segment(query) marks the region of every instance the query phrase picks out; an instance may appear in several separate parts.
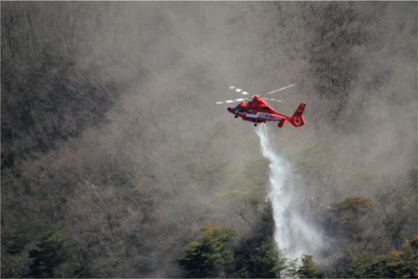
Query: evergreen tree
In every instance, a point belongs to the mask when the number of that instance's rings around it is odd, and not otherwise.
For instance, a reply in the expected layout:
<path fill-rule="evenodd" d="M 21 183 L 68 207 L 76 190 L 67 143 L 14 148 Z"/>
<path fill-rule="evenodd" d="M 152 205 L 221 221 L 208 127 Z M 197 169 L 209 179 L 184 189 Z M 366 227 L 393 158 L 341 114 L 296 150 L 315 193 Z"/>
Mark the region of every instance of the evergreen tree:
<path fill-rule="evenodd" d="M 35 236 L 33 233 L 33 226 L 32 222 L 22 221 L 17 224 L 17 227 L 9 228 L 4 228 L 3 232 L 3 236 L 2 240 L 7 248 L 7 251 L 11 254 L 16 254 L 21 253 L 22 250 L 33 240 Z"/>
<path fill-rule="evenodd" d="M 204 233 L 202 237 L 192 242 L 184 248 L 185 255 L 178 260 L 178 264 L 184 267 L 187 271 L 189 277 L 215 277 L 228 275 L 233 269 L 233 253 L 231 243 L 232 238 L 235 234 L 234 230 L 230 228 L 225 228 L 218 226 L 206 225 L 200 230 Z"/>
<path fill-rule="evenodd" d="M 298 258 L 290 260 L 289 259 L 288 266 L 288 267 L 286 271 L 292 276 L 295 277 L 298 275 L 298 262 L 297 264 Z"/>
<path fill-rule="evenodd" d="M 297 272 L 298 275 L 302 278 L 314 278 L 319 277 L 318 268 L 318 267 L 313 260 L 313 256 L 304 254 L 302 257 L 302 265 Z"/>
<path fill-rule="evenodd" d="M 37 243 L 35 248 L 29 251 L 29 257 L 32 261 L 30 268 L 29 276 L 38 278 L 41 277 L 54 277 L 54 270 L 59 266 L 69 259 L 70 255 L 70 248 L 68 242 L 67 236 L 63 232 L 61 228 L 56 225 L 52 225 L 47 231 L 41 238 L 38 244 Z"/>
<path fill-rule="evenodd" d="M 253 254 L 250 259 L 251 259 L 249 268 L 250 272 L 250 277 L 273 278 L 277 277 L 281 270 L 283 270 L 287 267 L 286 264 L 286 258 L 282 254 L 278 248 L 272 237 L 266 237 L 259 248 L 256 248 Z"/>
<path fill-rule="evenodd" d="M 234 252 L 235 264 L 236 272 L 231 276 L 243 278 L 270 278 L 277 277 L 281 270 L 286 268 L 286 259 L 276 245 L 272 236 L 274 232 L 274 222 L 272 205 L 270 201 L 266 201 L 262 209 L 260 207 L 261 218 L 256 222 L 253 230 L 251 236 L 245 238 L 240 241 L 239 245 L 235 247 Z M 254 197 L 250 200 L 259 206 L 260 202 Z"/>

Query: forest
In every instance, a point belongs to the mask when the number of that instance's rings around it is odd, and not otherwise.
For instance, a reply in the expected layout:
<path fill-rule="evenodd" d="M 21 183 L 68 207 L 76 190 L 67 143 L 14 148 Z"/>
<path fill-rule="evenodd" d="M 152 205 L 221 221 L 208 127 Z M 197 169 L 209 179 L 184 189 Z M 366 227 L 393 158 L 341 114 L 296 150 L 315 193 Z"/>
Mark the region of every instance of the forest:
<path fill-rule="evenodd" d="M 39 2 L 1 1 L 1 278 L 376 278 L 418 278 L 418 272 L 417 2 Z M 288 197 L 271 198 L 272 162 L 263 155 L 256 129 L 251 123 L 238 120 L 214 102 L 237 98 L 227 87 L 234 85 L 253 93 L 270 91 L 290 84 L 297 85 L 274 96 L 284 102 L 271 104 L 281 112 L 291 114 L 300 102 L 306 102 L 305 126 L 298 128 L 287 125 L 280 129 L 273 123 L 266 124 L 272 150 L 287 162 L 292 180 L 287 186 Z M 317 244 L 299 240 L 290 224 L 301 220 L 320 236 Z M 279 245 L 278 232 L 287 229 L 300 254 L 293 254 Z M 275 212 L 275 206 L 285 198 L 290 200 L 286 223 Z M 279 221 L 289 224 L 287 228 L 278 227 Z"/>

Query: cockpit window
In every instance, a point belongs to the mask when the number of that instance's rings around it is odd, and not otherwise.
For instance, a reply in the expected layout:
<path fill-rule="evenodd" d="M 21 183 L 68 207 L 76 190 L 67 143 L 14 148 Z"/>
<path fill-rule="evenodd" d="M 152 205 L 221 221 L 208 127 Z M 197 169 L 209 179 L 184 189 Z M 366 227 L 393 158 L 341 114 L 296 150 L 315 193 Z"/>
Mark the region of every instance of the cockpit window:
<path fill-rule="evenodd" d="M 245 112 L 252 112 L 252 110 L 247 108 L 239 107 L 238 106 L 238 111 Z"/>

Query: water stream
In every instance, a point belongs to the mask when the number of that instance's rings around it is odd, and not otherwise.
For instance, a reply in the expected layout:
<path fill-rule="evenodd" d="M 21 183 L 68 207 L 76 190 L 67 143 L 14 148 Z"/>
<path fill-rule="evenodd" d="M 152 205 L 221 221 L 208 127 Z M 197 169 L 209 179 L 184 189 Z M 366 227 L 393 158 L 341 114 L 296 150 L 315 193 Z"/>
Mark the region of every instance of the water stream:
<path fill-rule="evenodd" d="M 270 182 L 267 199 L 271 200 L 274 213 L 275 228 L 274 239 L 280 249 L 290 258 L 299 258 L 304 254 L 317 254 L 322 246 L 323 242 L 322 236 L 310 222 L 309 217 L 300 210 L 301 199 L 299 199 L 296 189 L 296 178 L 293 173 L 291 164 L 284 155 L 274 151 L 270 142 L 266 125 L 263 124 L 256 128 L 256 132 L 260 139 L 262 153 L 264 157 L 270 161 Z"/>

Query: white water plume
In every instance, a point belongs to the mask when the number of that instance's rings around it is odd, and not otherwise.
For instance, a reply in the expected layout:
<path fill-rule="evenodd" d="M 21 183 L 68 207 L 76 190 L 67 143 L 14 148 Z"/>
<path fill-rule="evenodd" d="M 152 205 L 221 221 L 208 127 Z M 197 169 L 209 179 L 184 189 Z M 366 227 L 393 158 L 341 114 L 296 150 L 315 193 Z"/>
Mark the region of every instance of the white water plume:
<path fill-rule="evenodd" d="M 273 151 L 269 139 L 266 125 L 262 124 L 255 130 L 260 139 L 263 156 L 270 161 L 270 187 L 267 198 L 271 200 L 274 214 L 275 228 L 274 238 L 279 248 L 287 255 L 293 258 L 300 257 L 304 254 L 318 254 L 323 245 L 322 236 L 309 221 L 309 217 L 300 210 L 301 202 L 297 195 L 295 177 L 292 172 L 292 167 L 285 157 Z"/>

